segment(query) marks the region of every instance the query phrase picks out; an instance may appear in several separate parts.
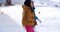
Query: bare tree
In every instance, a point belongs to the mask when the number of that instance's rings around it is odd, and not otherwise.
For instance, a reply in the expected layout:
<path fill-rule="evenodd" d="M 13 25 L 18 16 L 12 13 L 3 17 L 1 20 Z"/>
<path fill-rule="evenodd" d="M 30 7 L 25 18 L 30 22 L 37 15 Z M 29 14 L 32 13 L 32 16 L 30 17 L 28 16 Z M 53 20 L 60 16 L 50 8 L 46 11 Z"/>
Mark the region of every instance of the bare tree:
<path fill-rule="evenodd" d="M 5 6 L 13 5 L 11 2 L 11 0 L 6 0 L 6 2 Z"/>
<path fill-rule="evenodd" d="M 0 3 L 0 6 L 2 6 L 2 3 Z"/>

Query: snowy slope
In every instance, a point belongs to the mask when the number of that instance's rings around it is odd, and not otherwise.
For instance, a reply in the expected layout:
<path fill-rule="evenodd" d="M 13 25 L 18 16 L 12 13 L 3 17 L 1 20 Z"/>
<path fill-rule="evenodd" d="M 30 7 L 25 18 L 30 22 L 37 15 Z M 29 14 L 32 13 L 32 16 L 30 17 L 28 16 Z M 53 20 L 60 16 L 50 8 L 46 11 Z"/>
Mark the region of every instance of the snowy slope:
<path fill-rule="evenodd" d="M 18 4 L 18 7 L 17 5 L 15 6 L 10 6 L 4 7 L 0 7 L 0 32 L 20 32 L 24 31 L 23 27 L 21 26 L 22 24 L 21 23 L 21 18 L 22 20 L 21 16 L 22 18 L 21 14 L 22 16 L 21 12 L 22 14 L 21 8 Z M 3 11 L 3 15 L 2 13 Z"/>
<path fill-rule="evenodd" d="M 34 28 L 35 29 L 35 32 L 59 32 L 60 31 L 60 8 L 57 8 L 57 7 L 36 7 L 36 9 L 35 12 L 37 16 L 40 18 L 41 21 L 42 21 L 42 23 L 39 23 L 39 21 L 37 21 L 38 25 Z M 13 31 L 13 32 L 24 32 L 25 30 L 22 28 L 22 24 L 21 21 L 22 21 L 22 12 L 23 12 L 22 7 L 21 5 L 15 5 L 15 6 L 0 7 L 1 12 L 4 12 L 4 15 L 0 15 L 0 28 L 2 29 L 0 31 L 5 32 L 6 31 L 7 32 L 7 31 L 11 31 L 11 32 Z M 3 18 L 6 21 L 2 22 L 3 20 L 1 20 Z M 8 25 L 4 23 L 8 23 Z M 8 21 L 7 19 L 9 19 L 9 22 Z M 41 12 L 40 14 L 38 12 Z M 6 27 L 9 27 L 6 29 Z M 7 30 L 7 29 L 10 29 L 10 30 Z M 2 25 L 1 23 L 3 23 Z M 13 29 L 12 31 L 11 29 Z M 4 18 L 7 18 L 7 19 Z M 1 18 L 1 17 L 3 17 Z M 14 24 L 12 25 L 12 24 Z M 5 28 L 3 29 L 3 28 Z M 12 28 L 10 29 L 10 28 Z M 9 23 L 10 23 L 10 24 Z M 2 27 L 2 28 L 1 27 Z"/>
<path fill-rule="evenodd" d="M 22 26 L 20 26 L 11 18 L 9 18 L 11 17 L 6 14 L 4 15 L 0 13 L 0 32 L 18 32 L 22 29 L 20 27 Z"/>
<path fill-rule="evenodd" d="M 60 32 L 60 8 L 54 7 L 36 7 L 36 14 L 41 20 L 42 21 L 41 25 L 40 22 L 36 27 L 36 28 L 38 32 Z M 40 10 L 41 13 L 39 14 L 37 14 Z M 38 31 L 38 29 L 39 29 L 39 30 Z"/>
<path fill-rule="evenodd" d="M 8 14 L 8 16 L 9 16 L 13 19 L 18 23 L 20 24 L 21 23 L 22 15 L 22 10 L 23 12 L 21 5 L 14 5 L 16 6 L 12 6 L 0 7 L 2 13 L 3 12 L 5 13 L 3 14 Z"/>

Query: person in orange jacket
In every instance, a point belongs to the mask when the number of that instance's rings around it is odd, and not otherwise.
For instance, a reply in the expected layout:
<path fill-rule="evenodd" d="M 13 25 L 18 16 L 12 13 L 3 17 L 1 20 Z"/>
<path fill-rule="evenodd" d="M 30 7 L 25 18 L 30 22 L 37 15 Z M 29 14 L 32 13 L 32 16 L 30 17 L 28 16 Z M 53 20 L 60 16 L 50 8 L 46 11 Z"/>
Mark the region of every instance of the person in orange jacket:
<path fill-rule="evenodd" d="M 35 14 L 34 8 L 35 10 L 34 3 L 30 0 L 25 0 L 24 5 L 22 5 L 23 9 L 23 13 L 22 17 L 23 15 L 22 20 L 22 25 L 26 28 L 26 32 L 34 32 L 34 28 L 37 24 L 36 19 L 40 21 L 40 20 Z"/>

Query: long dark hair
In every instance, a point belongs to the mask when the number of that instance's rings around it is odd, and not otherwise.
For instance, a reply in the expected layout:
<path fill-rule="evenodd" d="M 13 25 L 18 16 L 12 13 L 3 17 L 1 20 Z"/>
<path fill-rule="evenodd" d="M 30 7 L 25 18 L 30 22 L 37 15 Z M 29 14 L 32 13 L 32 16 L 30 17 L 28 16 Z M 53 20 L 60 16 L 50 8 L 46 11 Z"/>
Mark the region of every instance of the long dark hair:
<path fill-rule="evenodd" d="M 29 7 L 30 7 L 31 11 L 34 12 L 35 7 L 32 8 L 31 5 L 31 0 L 25 0 L 24 4 Z"/>
<path fill-rule="evenodd" d="M 32 7 L 30 5 L 31 1 L 32 0 L 25 0 L 24 4 L 29 7 Z"/>

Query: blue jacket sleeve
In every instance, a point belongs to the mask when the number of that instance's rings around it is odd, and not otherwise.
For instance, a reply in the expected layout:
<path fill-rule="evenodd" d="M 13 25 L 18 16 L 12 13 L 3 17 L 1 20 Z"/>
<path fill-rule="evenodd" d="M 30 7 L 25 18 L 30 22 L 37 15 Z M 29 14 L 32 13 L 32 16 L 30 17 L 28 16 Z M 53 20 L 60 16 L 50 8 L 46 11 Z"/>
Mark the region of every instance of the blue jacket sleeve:
<path fill-rule="evenodd" d="M 39 20 L 38 19 L 38 18 L 35 14 L 35 19 Z"/>
<path fill-rule="evenodd" d="M 35 15 L 35 19 L 39 20 L 38 19 L 38 17 Z M 35 13 L 35 7 L 33 7 L 34 13 Z"/>

